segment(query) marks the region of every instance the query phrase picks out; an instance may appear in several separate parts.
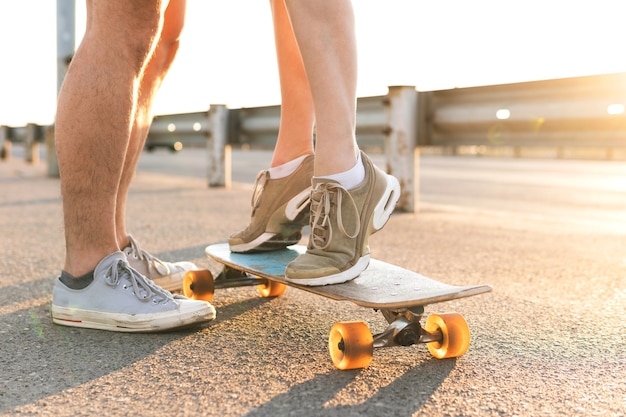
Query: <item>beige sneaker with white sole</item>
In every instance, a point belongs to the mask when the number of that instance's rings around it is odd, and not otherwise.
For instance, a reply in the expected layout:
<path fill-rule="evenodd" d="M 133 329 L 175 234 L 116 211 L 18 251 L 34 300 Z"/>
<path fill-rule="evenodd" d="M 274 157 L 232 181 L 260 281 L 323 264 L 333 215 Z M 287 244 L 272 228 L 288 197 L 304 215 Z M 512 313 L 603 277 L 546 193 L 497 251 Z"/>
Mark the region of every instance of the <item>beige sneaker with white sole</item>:
<path fill-rule="evenodd" d="M 365 169 L 365 178 L 361 185 L 352 190 L 347 190 L 336 182 L 322 178 L 314 178 L 311 196 L 311 206 L 310 223 L 311 233 L 306 253 L 299 256 L 286 267 L 286 279 L 291 282 L 307 286 L 314 286 L 343 283 L 359 276 L 368 267 L 370 258 L 369 236 L 382 228 L 390 217 L 400 196 L 400 187 L 397 179 L 377 168 L 365 154 L 360 153 Z"/>

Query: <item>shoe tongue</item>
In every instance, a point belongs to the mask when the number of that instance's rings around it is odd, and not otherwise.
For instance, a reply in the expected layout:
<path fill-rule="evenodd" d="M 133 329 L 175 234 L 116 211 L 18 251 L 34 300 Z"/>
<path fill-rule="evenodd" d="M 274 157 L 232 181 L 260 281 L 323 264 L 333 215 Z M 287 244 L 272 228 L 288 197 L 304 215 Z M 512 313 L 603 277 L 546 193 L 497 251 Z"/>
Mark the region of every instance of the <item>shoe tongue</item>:
<path fill-rule="evenodd" d="M 128 265 L 127 259 L 123 252 L 117 251 L 108 255 L 99 262 L 94 271 L 94 276 L 100 276 L 102 272 L 104 272 L 109 269 L 115 264 L 116 265 L 121 261 Z"/>
<path fill-rule="evenodd" d="M 314 190 L 318 187 L 324 184 L 333 184 L 339 186 L 340 186 L 340 182 L 324 177 L 313 177 L 312 180 L 312 186 L 313 190 Z"/>

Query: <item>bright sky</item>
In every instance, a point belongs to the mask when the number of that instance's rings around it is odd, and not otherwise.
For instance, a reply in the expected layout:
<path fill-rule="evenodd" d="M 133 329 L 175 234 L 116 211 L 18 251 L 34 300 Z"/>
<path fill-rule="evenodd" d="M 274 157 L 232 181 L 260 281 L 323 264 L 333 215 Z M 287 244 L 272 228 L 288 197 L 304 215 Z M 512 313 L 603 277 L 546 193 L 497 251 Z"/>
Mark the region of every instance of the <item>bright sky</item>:
<path fill-rule="evenodd" d="M 420 91 L 626 71 L 623 0 L 354 0 L 359 53 L 359 96 L 384 95 L 389 85 L 416 85 Z M 155 114 L 203 111 L 212 103 L 226 104 L 233 108 L 279 104 L 279 90 L 268 0 L 188 0 L 187 23 L 178 57 L 155 103 Z M 56 0 L 20 0 L 0 3 L 0 124 L 18 126 L 30 122 L 49 124 L 54 120 L 56 95 Z M 77 39 L 82 36 L 84 17 L 83 0 L 77 3 Z"/>

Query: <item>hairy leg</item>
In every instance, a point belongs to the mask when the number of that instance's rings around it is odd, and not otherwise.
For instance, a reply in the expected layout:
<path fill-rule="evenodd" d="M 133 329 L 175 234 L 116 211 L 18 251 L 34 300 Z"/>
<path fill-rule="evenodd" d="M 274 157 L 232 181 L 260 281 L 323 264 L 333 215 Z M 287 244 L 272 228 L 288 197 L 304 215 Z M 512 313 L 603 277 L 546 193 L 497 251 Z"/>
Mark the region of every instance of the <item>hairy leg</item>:
<path fill-rule="evenodd" d="M 116 200 L 116 228 L 117 240 L 120 247 L 128 246 L 128 233 L 126 227 L 126 205 L 128 191 L 135 172 L 138 161 L 144 146 L 153 117 L 152 108 L 154 99 L 163 81 L 169 70 L 178 50 L 180 36 L 184 25 L 186 5 L 186 0 L 170 0 L 164 13 L 163 25 L 158 42 L 150 60 L 144 70 L 139 84 L 137 105 L 134 115 L 129 143 Z"/>
<path fill-rule="evenodd" d="M 119 249 L 115 229 L 116 201 L 132 129 L 141 75 L 158 39 L 162 17 L 160 0 L 91 0 L 87 2 L 88 24 L 84 38 L 76 53 L 59 96 L 56 123 L 56 144 L 61 180 L 65 227 L 66 251 L 65 271 L 75 276 L 90 272 L 102 258 Z"/>

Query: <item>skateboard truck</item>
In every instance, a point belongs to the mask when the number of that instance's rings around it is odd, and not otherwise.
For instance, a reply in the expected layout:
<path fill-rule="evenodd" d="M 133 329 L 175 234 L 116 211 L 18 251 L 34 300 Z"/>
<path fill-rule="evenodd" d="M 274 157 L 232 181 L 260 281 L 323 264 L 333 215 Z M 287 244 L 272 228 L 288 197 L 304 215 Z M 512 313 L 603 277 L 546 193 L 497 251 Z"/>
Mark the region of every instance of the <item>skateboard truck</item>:
<path fill-rule="evenodd" d="M 216 289 L 235 288 L 239 287 L 254 286 L 262 297 L 274 297 L 282 295 L 286 291 L 287 285 L 264 278 L 257 277 L 246 272 L 225 266 L 223 270 L 214 278 L 209 270 L 188 271 L 184 278 L 182 291 L 185 296 L 192 299 L 197 299 L 211 302 Z"/>
<path fill-rule="evenodd" d="M 390 324 L 383 332 L 373 336 L 373 342 L 374 348 L 378 348 L 400 346 L 410 346 L 419 343 L 441 342 L 442 335 L 440 330 L 430 332 L 424 329 L 420 322 L 424 312 L 424 308 L 421 306 L 413 308 L 405 309 L 400 311 L 392 310 L 380 310 Z"/>
<path fill-rule="evenodd" d="M 237 287 L 252 286 L 256 287 L 259 294 L 263 297 L 274 297 L 282 295 L 286 290 L 287 286 L 283 284 L 263 278 L 257 277 L 249 273 L 225 265 L 223 271 L 215 278 L 214 285 L 215 289 L 233 288 Z"/>
<path fill-rule="evenodd" d="M 469 329 L 464 318 L 457 313 L 433 314 L 429 315 L 424 326 L 419 323 L 423 313 L 423 307 L 419 306 L 402 310 L 379 309 L 389 321 L 389 326 L 381 334 L 373 335 L 365 322 L 343 322 L 335 323 L 330 332 L 328 345 L 331 358 L 336 367 L 342 370 L 363 368 L 368 366 L 372 359 L 374 348 L 401 346 L 408 346 L 418 343 L 425 343 L 430 353 L 438 359 L 458 357 L 463 355 L 467 351 L 470 341 Z"/>
<path fill-rule="evenodd" d="M 267 279 L 255 277 L 245 272 L 225 266 L 223 270 L 215 278 L 215 288 L 219 289 L 263 285 L 267 283 Z"/>

